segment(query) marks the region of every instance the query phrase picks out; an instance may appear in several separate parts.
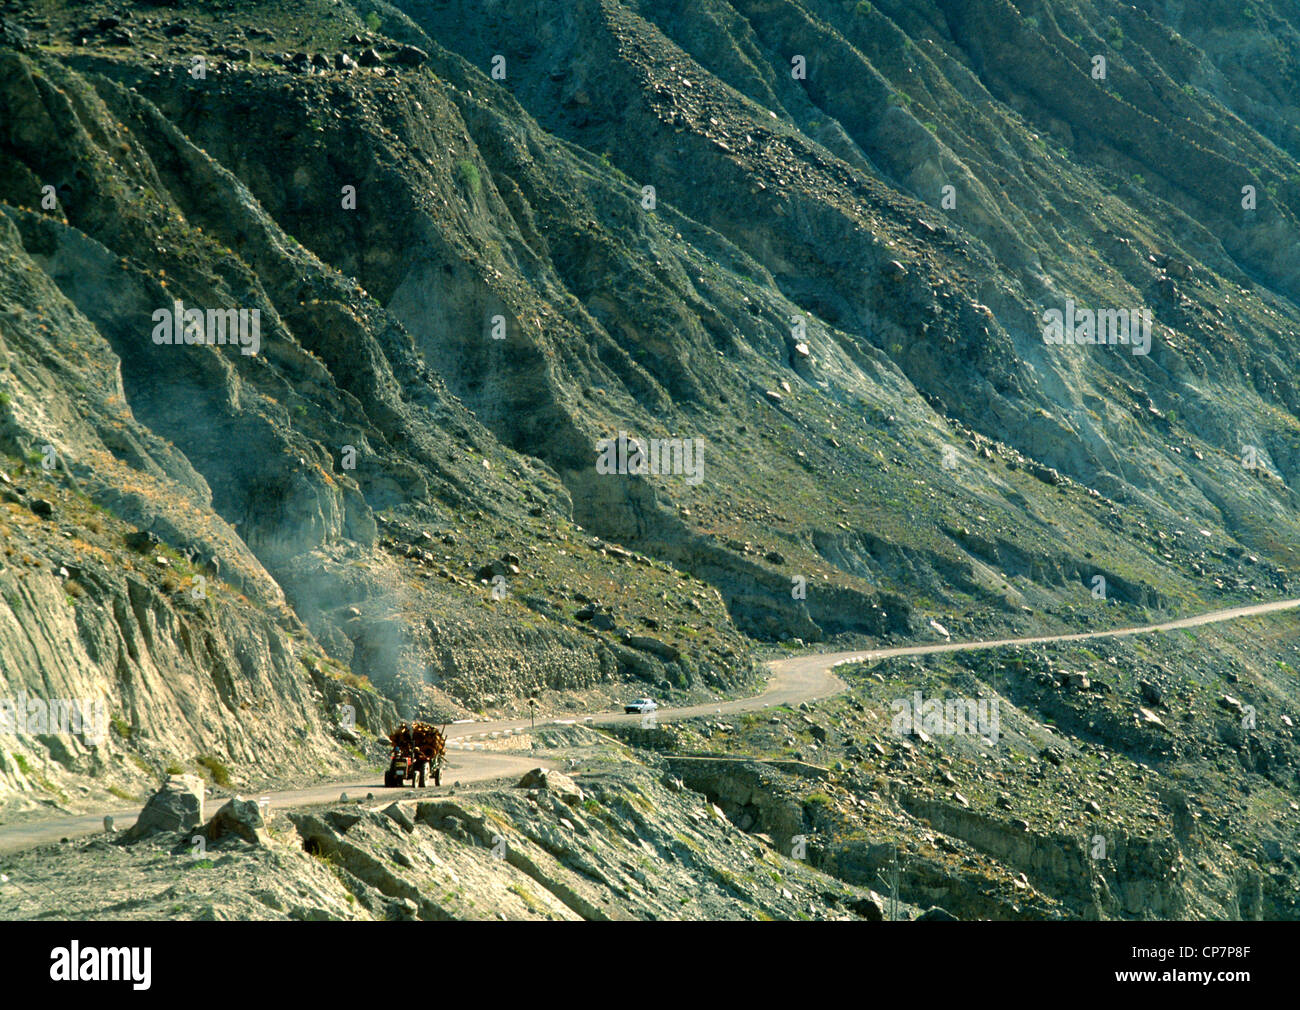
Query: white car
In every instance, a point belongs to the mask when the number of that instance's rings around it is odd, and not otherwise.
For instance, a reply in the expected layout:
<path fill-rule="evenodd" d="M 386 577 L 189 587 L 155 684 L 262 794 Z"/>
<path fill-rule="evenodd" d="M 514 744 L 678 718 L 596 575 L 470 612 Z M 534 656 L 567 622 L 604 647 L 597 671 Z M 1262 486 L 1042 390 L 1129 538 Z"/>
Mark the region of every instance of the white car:
<path fill-rule="evenodd" d="M 655 701 L 649 698 L 641 698 L 625 704 L 625 713 L 632 714 L 645 714 L 656 711 L 658 706 Z"/>

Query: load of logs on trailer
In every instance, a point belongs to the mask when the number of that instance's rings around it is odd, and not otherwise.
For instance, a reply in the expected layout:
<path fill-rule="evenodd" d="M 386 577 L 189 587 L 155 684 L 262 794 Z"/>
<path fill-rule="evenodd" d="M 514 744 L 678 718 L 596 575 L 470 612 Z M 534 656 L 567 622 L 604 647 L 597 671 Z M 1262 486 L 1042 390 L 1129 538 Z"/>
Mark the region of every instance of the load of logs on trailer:
<path fill-rule="evenodd" d="M 422 789 L 426 784 L 426 770 L 432 775 L 434 785 L 441 785 L 441 772 L 445 757 L 446 743 L 445 730 L 424 722 L 415 721 L 409 724 L 404 722 L 388 735 L 392 746 L 390 765 L 385 774 L 384 786 L 389 787 L 400 787 L 409 781 Z"/>

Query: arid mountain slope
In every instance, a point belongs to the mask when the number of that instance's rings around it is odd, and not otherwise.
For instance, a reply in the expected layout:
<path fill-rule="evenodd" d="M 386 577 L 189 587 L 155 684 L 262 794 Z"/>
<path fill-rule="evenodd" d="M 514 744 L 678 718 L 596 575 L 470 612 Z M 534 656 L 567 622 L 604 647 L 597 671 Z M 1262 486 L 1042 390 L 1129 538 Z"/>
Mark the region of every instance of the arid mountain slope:
<path fill-rule="evenodd" d="M 343 691 L 371 699 L 371 722 L 387 718 L 373 685 L 403 712 L 524 711 L 527 694 L 653 692 L 686 700 L 754 682 L 754 643 L 929 637 L 933 618 L 955 635 L 1092 626 L 1284 593 L 1296 578 L 1300 401 L 1292 381 L 1297 328 L 1296 18 L 1286 3 L 1211 3 L 1195 18 L 1177 4 L 756 0 L 409 2 L 38 3 L 0 4 L 0 443 L 6 476 L 0 694 L 102 691 L 119 724 L 105 744 L 129 790 L 172 763 L 212 758 L 249 777 L 288 759 L 319 768 L 354 759 L 329 732 Z M 92 760 L 25 737 L 0 774 L 19 806 L 51 802 Z M 1070 306 L 1151 316 L 1150 347 L 1046 343 L 1043 314 Z M 157 312 L 182 307 L 258 312 L 258 346 L 157 343 Z M 602 473 L 601 439 L 675 445 L 678 473 Z M 155 700 L 164 681 L 192 721 Z"/>

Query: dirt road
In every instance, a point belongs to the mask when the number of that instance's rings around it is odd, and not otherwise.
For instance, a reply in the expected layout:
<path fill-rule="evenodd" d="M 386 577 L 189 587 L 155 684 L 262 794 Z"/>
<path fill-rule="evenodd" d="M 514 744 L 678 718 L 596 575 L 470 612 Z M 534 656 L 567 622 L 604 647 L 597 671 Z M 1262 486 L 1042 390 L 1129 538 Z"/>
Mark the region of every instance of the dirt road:
<path fill-rule="evenodd" d="M 1300 598 L 1225 609 L 1162 623 L 1101 631 L 967 642 L 942 642 L 890 648 L 801 655 L 770 662 L 771 676 L 764 692 L 747 698 L 660 710 L 655 715 L 659 721 L 754 711 L 771 706 L 821 700 L 846 688 L 833 671 L 838 665 L 898 656 L 912 656 L 987 649 L 1009 646 L 1068 642 L 1166 632 L 1300 608 Z M 453 782 L 469 783 L 522 775 L 528 769 L 547 762 L 531 756 L 474 749 L 492 740 L 515 736 L 531 726 L 528 718 L 453 724 L 449 727 L 449 768 L 443 773 L 444 786 L 421 791 L 405 790 L 404 796 L 444 794 Z M 93 814 L 52 818 L 0 828 L 0 854 L 101 831 L 104 815 L 113 815 L 117 830 L 133 824 L 139 808 L 109 809 Z M 398 789 L 384 789 L 377 775 L 370 779 L 352 779 L 295 790 L 249 793 L 269 800 L 275 808 L 307 806 L 336 801 L 343 792 L 364 798 L 370 792 L 378 799 L 403 795 Z M 538 720 L 538 725 L 574 723 L 596 725 L 640 722 L 642 715 L 602 712 L 574 718 Z"/>

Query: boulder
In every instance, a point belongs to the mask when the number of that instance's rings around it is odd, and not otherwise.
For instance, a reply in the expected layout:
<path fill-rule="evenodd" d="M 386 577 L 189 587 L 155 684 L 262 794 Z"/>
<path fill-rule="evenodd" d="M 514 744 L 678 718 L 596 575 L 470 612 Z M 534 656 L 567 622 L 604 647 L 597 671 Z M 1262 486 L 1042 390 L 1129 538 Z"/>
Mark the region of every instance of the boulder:
<path fill-rule="evenodd" d="M 564 802 L 574 807 L 583 801 L 584 795 L 580 787 L 568 776 L 556 771 L 539 767 L 528 771 L 518 784 L 519 788 L 546 790 L 554 793 Z"/>
<path fill-rule="evenodd" d="M 270 839 L 265 830 L 265 826 L 258 803 L 253 800 L 235 797 L 223 805 L 206 825 L 204 832 L 209 841 L 215 842 L 230 836 L 234 836 L 256 845 L 266 846 L 270 844 Z"/>
<path fill-rule="evenodd" d="M 362 819 L 362 814 L 355 810 L 329 810 L 324 815 L 325 820 L 337 833 L 344 834 Z"/>
<path fill-rule="evenodd" d="M 418 66 L 426 62 L 429 58 L 428 53 L 418 47 L 410 45 L 403 45 L 393 54 L 393 62 L 405 66 Z"/>
<path fill-rule="evenodd" d="M 204 783 L 199 777 L 192 775 L 172 775 L 148 801 L 135 823 L 125 836 L 126 840 L 134 840 L 161 831 L 185 831 L 199 826 L 204 821 Z"/>
<path fill-rule="evenodd" d="M 852 913 L 869 921 L 879 922 L 884 920 L 883 909 L 878 901 L 869 896 L 862 896 L 849 901 L 846 906 Z"/>
<path fill-rule="evenodd" d="M 410 812 L 401 804 L 396 801 L 383 808 L 382 813 L 394 822 L 404 831 L 408 833 L 413 832 L 415 825 L 414 820 Z"/>
<path fill-rule="evenodd" d="M 914 921 L 946 921 L 951 922 L 960 921 L 958 918 L 940 907 L 934 906 L 919 915 Z"/>
<path fill-rule="evenodd" d="M 625 640 L 626 644 L 639 650 L 648 652 L 667 662 L 676 662 L 680 660 L 681 654 L 677 648 L 669 644 L 648 636 L 629 635 Z"/>
<path fill-rule="evenodd" d="M 138 553 L 147 553 L 160 544 L 159 538 L 150 531 L 135 531 L 126 535 L 124 539 L 127 548 Z"/>

